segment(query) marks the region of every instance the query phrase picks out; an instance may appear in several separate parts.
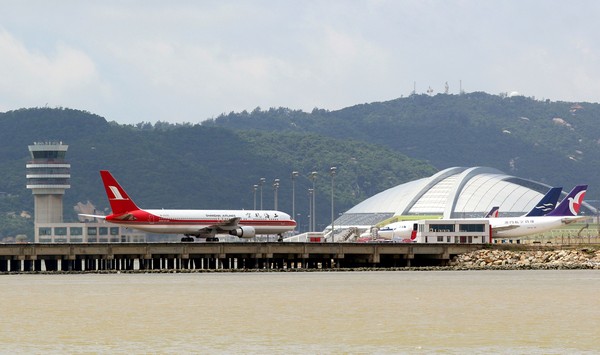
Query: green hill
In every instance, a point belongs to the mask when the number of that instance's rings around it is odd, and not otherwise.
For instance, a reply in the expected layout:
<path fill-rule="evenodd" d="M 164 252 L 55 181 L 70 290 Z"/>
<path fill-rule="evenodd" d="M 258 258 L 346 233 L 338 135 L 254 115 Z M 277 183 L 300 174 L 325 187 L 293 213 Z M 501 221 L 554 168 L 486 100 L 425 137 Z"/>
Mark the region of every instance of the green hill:
<path fill-rule="evenodd" d="M 76 220 L 76 214 L 72 207 L 78 202 L 90 201 L 100 210 L 108 210 L 108 205 L 98 172 L 101 168 L 110 170 L 140 206 L 151 208 L 195 208 L 252 209 L 254 205 L 253 185 L 258 183 L 261 177 L 267 178 L 263 191 L 263 205 L 266 210 L 274 207 L 273 179 L 281 179 L 278 194 L 278 208 L 288 212 L 292 210 L 291 171 L 298 171 L 302 174 L 296 179 L 296 210 L 300 215 L 300 224 L 308 213 L 308 188 L 313 186 L 307 175 L 312 171 L 320 172 L 316 182 L 318 216 L 330 216 L 331 180 L 327 172 L 332 165 L 338 168 L 336 179 L 336 211 L 344 211 L 369 196 L 400 183 L 432 174 L 435 170 L 432 166 L 406 157 L 389 149 L 349 139 L 333 139 L 315 134 L 303 134 L 295 132 L 234 131 L 227 128 L 185 124 L 175 125 L 160 123 L 154 124 L 120 125 L 89 113 L 68 109 L 50 109 L 45 108 L 14 111 L 0 114 L 0 130 L 3 144 L 0 159 L 0 192 L 4 192 L 0 198 L 0 237 L 22 233 L 31 234 L 31 222 L 25 226 L 14 226 L 17 213 L 33 210 L 33 198 L 30 191 L 25 188 L 25 166 L 30 157 L 26 146 L 34 142 L 59 140 L 70 146 L 66 157 L 71 166 L 71 187 L 64 196 L 65 220 Z M 323 217 L 317 223 L 324 228 L 331 219 Z"/>
<path fill-rule="evenodd" d="M 281 108 L 264 111 L 257 109 L 250 113 L 231 113 L 203 123 L 208 126 L 245 130 L 312 132 L 340 139 L 349 138 L 383 146 L 416 159 L 426 160 L 438 169 L 454 166 L 490 166 L 520 177 L 532 179 L 568 189 L 579 183 L 588 183 L 592 186 L 588 192 L 591 200 L 600 198 L 593 185 L 600 171 L 600 104 L 538 101 L 533 98 L 500 96 L 481 93 L 458 95 L 415 95 L 390 101 L 359 105 L 336 111 L 315 110 L 308 113 Z"/>
<path fill-rule="evenodd" d="M 0 113 L 0 236 L 31 233 L 32 222 L 20 216 L 22 211 L 33 212 L 33 196 L 25 187 L 25 165 L 29 158 L 27 146 L 37 141 L 60 140 L 69 145 L 67 159 L 72 165 L 71 189 L 64 196 L 65 220 L 75 220 L 74 204 L 90 200 L 100 211 L 109 209 L 97 170 L 110 169 L 139 205 L 150 208 L 254 208 L 253 186 L 264 176 L 263 208 L 274 208 L 273 179 L 280 179 L 278 208 L 291 213 L 292 198 L 291 171 L 302 173 L 296 180 L 296 209 L 299 226 L 307 225 L 309 173 L 317 170 L 317 212 L 319 229 L 330 222 L 331 179 L 328 174 L 330 166 L 336 166 L 335 191 L 336 211 L 342 212 L 366 198 L 395 185 L 432 174 L 438 170 L 453 166 L 490 166 L 514 175 L 569 189 L 579 183 L 590 183 L 587 200 L 600 200 L 594 181 L 600 173 L 600 105 L 595 103 L 579 103 L 540 101 L 530 98 L 471 93 L 460 95 L 414 95 L 389 101 L 358 105 L 337 111 L 315 110 L 309 113 L 282 108 L 228 114 L 199 124 L 139 123 L 135 125 L 120 125 L 88 112 L 69 109 L 34 108 Z"/>

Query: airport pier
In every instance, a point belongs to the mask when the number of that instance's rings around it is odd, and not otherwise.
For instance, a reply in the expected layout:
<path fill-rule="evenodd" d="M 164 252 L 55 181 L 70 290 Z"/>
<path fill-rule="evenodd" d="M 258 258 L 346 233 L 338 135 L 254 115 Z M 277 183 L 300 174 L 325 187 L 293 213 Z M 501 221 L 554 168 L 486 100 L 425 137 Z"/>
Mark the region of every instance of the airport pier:
<path fill-rule="evenodd" d="M 469 244 L 415 244 L 393 243 L 210 243 L 195 242 L 197 243 L 147 243 L 27 244 L 0 244 L 0 272 L 74 272 L 176 270 L 262 270 L 359 268 L 363 267 L 378 268 L 409 267 L 414 266 L 444 266 L 456 255 L 480 249 L 483 245 Z"/>

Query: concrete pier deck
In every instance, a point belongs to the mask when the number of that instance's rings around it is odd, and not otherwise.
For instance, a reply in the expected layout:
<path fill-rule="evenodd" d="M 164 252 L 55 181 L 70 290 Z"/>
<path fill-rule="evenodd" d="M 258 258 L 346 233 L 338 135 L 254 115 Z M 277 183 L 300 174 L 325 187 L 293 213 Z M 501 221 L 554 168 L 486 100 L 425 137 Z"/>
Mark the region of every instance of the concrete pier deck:
<path fill-rule="evenodd" d="M 193 270 L 242 269 L 314 269 L 373 267 L 384 268 L 411 266 L 445 266 L 453 256 L 482 248 L 481 244 L 414 244 L 392 243 L 196 243 L 100 243 L 78 244 L 0 244 L 0 272 L 43 272 L 125 270 L 177 270 L 188 269 Z"/>

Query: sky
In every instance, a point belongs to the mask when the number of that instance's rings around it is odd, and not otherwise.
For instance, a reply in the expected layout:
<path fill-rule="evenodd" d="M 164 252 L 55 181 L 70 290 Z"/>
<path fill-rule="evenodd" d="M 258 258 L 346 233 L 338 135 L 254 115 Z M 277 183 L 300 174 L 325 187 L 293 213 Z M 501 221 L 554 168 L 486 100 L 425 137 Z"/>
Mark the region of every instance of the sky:
<path fill-rule="evenodd" d="M 413 90 L 423 95 L 430 87 L 433 95 L 444 92 L 447 82 L 449 93 L 484 91 L 491 94 L 513 93 L 552 101 L 600 102 L 600 2 L 593 0 L 558 1 L 554 0 L 343 0 L 279 0 L 275 1 L 241 0 L 198 1 L 76 0 L 0 0 L 0 112 L 33 107 L 64 107 L 88 111 L 125 125 L 146 122 L 196 123 L 228 113 L 282 107 L 310 112 L 315 108 L 333 110 L 364 103 L 385 101 L 408 96 Z"/>

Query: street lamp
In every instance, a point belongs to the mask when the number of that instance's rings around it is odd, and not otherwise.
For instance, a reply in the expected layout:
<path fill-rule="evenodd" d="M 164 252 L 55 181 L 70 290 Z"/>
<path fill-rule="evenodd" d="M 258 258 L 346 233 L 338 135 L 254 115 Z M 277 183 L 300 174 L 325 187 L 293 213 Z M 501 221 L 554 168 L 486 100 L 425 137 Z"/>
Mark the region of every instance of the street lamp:
<path fill-rule="evenodd" d="M 253 184 L 253 192 L 254 202 L 253 209 L 256 210 L 256 194 L 258 187 L 259 186 L 255 184 L 254 186 Z"/>
<path fill-rule="evenodd" d="M 274 210 L 277 210 L 278 208 L 278 189 L 280 185 L 280 179 L 274 179 L 273 187 L 274 189 Z"/>
<path fill-rule="evenodd" d="M 296 214 L 295 213 L 295 177 L 299 175 L 298 171 L 292 171 L 292 218 L 295 218 Z"/>
<path fill-rule="evenodd" d="M 317 173 L 318 172 L 315 171 L 311 172 L 310 177 L 311 178 L 313 182 L 312 195 L 312 216 L 311 220 L 312 226 L 312 231 L 316 231 L 316 193 L 315 182 L 317 175 Z"/>
<path fill-rule="evenodd" d="M 311 188 L 308 189 L 309 197 L 309 206 L 308 223 L 309 221 L 308 227 L 308 231 L 310 232 L 314 231 L 312 229 L 312 219 L 313 211 L 312 213 L 313 203 L 313 189 Z"/>
<path fill-rule="evenodd" d="M 260 210 L 263 210 L 263 191 L 262 187 L 266 180 L 266 178 L 260 178 L 259 182 L 260 190 Z"/>
<path fill-rule="evenodd" d="M 331 182 L 331 242 L 334 242 L 334 191 L 334 176 L 335 178 L 337 168 L 336 167 L 332 167 L 330 168 Z"/>

